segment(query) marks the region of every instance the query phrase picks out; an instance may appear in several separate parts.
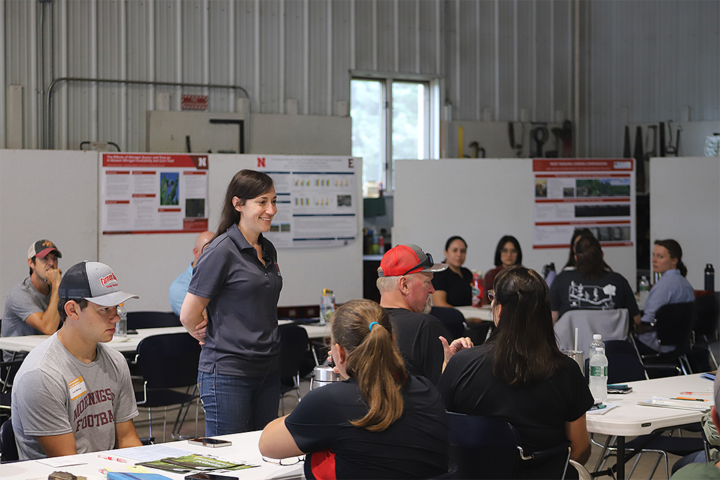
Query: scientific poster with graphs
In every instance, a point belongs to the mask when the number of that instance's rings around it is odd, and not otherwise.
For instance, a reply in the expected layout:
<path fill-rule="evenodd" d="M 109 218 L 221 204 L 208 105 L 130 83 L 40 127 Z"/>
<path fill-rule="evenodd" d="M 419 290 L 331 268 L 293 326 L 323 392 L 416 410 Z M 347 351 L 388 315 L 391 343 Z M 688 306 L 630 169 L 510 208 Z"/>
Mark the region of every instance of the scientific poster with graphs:
<path fill-rule="evenodd" d="M 101 178 L 101 209 L 103 234 L 147 234 L 201 232 L 208 229 L 208 155 L 145 153 L 104 153 L 102 157 Z"/>
<path fill-rule="evenodd" d="M 635 176 L 633 159 L 533 159 L 534 183 L 534 248 L 567 248 L 574 229 L 587 227 L 604 246 L 632 246 L 635 238 Z"/>
<path fill-rule="evenodd" d="M 358 221 L 357 174 L 356 167 L 357 159 L 348 157 L 271 157 L 258 157 L 257 170 L 265 172 L 273 178 L 277 197 L 277 212 L 271 224 L 271 231 L 265 235 L 278 248 L 295 248 L 346 245 L 358 236 Z"/>

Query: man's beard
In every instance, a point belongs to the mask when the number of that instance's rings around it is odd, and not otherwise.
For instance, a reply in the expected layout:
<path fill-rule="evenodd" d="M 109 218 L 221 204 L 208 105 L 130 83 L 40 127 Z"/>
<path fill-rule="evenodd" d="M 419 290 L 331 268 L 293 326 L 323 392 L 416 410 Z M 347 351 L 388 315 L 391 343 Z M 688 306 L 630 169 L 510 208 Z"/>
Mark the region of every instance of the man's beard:
<path fill-rule="evenodd" d="M 431 295 L 428 295 L 425 305 L 421 313 L 428 314 L 431 312 L 432 306 L 432 299 Z"/>

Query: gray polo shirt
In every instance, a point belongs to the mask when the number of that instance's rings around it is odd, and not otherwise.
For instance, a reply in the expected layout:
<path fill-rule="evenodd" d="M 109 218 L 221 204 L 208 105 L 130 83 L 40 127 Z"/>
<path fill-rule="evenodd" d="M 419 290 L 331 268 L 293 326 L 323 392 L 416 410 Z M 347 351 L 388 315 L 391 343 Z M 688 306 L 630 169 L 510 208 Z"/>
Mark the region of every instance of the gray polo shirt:
<path fill-rule="evenodd" d="M 195 266 L 188 292 L 210 300 L 207 307 L 208 325 L 205 343 L 200 357 L 199 370 L 210 374 L 215 368 L 219 374 L 239 376 L 260 377 L 278 370 L 279 350 L 279 335 L 277 319 L 277 305 L 282 287 L 282 279 L 277 263 L 277 253 L 271 242 L 260 235 L 259 240 L 263 248 L 264 265 L 259 261 L 255 248 L 244 238 L 237 226 L 233 226 L 220 235 L 207 247 Z"/>
<path fill-rule="evenodd" d="M 29 276 L 21 284 L 17 285 L 10 290 L 5 301 L 5 307 L 2 319 L 2 337 L 8 337 L 32 335 L 42 335 L 42 332 L 34 328 L 25 321 L 30 315 L 39 312 L 42 314 L 48 307 L 51 296 L 51 292 L 45 295 L 38 291 L 33 285 Z M 13 358 L 13 352 L 3 352 L 3 357 L 4 361 L 11 361 Z M 14 358 L 18 359 L 24 358 L 26 354 L 21 354 L 17 353 Z"/>

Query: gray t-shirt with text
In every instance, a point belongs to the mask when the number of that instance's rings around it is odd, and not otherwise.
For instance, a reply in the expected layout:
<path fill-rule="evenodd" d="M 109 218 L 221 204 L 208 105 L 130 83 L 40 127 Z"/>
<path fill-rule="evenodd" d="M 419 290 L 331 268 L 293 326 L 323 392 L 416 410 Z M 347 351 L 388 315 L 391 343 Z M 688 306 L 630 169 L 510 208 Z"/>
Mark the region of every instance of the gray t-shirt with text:
<path fill-rule="evenodd" d="M 125 422 L 135 417 L 138 413 L 128 367 L 123 355 L 103 344 L 97 344 L 97 358 L 89 364 L 85 364 L 72 355 L 60 341 L 56 333 L 29 353 L 17 374 L 12 391 L 12 423 L 21 460 L 42 458 L 47 457 L 35 437 L 60 435 L 73 432 L 78 453 L 109 450 L 115 447 L 115 424 Z"/>

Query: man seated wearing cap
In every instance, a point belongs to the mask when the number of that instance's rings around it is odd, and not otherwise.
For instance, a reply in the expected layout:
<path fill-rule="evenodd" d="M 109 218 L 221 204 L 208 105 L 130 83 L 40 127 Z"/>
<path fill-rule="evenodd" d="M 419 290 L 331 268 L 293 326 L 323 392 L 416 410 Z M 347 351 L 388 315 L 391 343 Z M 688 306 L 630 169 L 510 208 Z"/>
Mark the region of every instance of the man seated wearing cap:
<path fill-rule="evenodd" d="M 436 384 L 440 377 L 444 364 L 456 351 L 473 346 L 468 338 L 458 339 L 449 344 L 453 337 L 442 322 L 429 314 L 431 307 L 431 295 L 434 291 L 432 283 L 433 273 L 448 269 L 447 264 L 434 264 L 431 254 L 426 254 L 416 245 L 409 244 L 395 246 L 383 255 L 378 272 L 377 286 L 381 295 L 380 305 L 387 310 L 391 318 L 398 348 L 403 356 L 409 374 L 423 376 Z"/>
<path fill-rule="evenodd" d="M 137 446 L 141 445 L 132 420 L 138 413 L 128 367 L 123 355 L 103 344 L 112 340 L 118 322 L 117 305 L 137 296 L 121 291 L 115 275 L 108 266 L 97 262 L 83 262 L 70 267 L 60 284 L 58 309 L 63 323 L 59 331 L 31 351 L 18 371 L 12 393 L 12 412 L 11 419 L 21 460 L 51 457 Z"/>
<path fill-rule="evenodd" d="M 57 308 L 58 302 L 58 290 L 61 280 L 61 271 L 58 267 L 58 260 L 62 255 L 53 242 L 45 239 L 33 242 L 28 251 L 29 276 L 20 284 L 11 289 L 6 298 L 4 312 L 2 318 L 2 337 L 9 337 L 31 335 L 53 334 L 58 328 L 60 319 Z M 23 358 L 25 354 L 9 352 L 3 352 L 4 361 Z"/>

